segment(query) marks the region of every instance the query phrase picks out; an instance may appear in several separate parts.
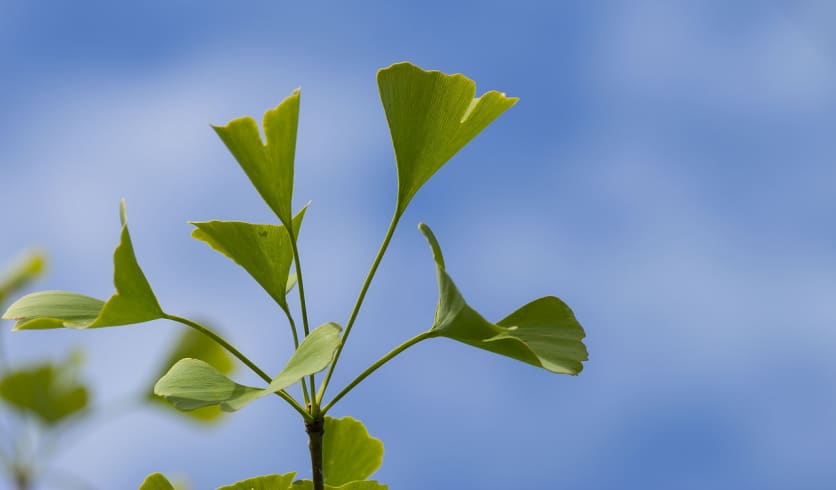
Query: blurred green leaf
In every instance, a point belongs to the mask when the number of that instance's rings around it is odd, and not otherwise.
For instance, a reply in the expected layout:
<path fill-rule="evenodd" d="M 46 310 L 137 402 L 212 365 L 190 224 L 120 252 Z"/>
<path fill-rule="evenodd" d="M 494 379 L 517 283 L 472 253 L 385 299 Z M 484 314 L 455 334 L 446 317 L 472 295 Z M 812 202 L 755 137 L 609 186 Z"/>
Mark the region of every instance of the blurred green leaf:
<path fill-rule="evenodd" d="M 216 490 L 287 490 L 290 488 L 296 473 L 293 472 L 285 474 L 276 474 L 260 476 L 243 480 L 227 486 L 220 487 Z"/>
<path fill-rule="evenodd" d="M 174 490 L 173 485 L 167 480 L 165 476 L 160 473 L 153 473 L 145 478 L 142 484 L 140 485 L 139 490 Z"/>
<path fill-rule="evenodd" d="M 380 94 L 390 130 L 397 162 L 398 178 L 398 213 L 402 213 L 421 186 L 455 154 L 502 113 L 516 103 L 519 99 L 506 97 L 503 93 L 492 90 L 475 99 L 476 85 L 474 81 L 460 74 L 449 75 L 436 71 L 426 71 L 412 64 L 403 62 L 378 71 L 377 77 Z"/>
<path fill-rule="evenodd" d="M 236 159 L 259 193 L 285 226 L 289 227 L 291 222 L 294 165 L 300 98 L 300 90 L 296 89 L 275 108 L 267 111 L 263 118 L 263 126 L 267 144 L 263 143 L 257 124 L 252 117 L 244 117 L 232 120 L 225 126 L 212 126 L 216 132 Z"/>
<path fill-rule="evenodd" d="M 225 349 L 208 337 L 193 329 L 187 329 L 182 331 L 176 344 L 156 375 L 153 379 L 159 379 L 179 360 L 185 358 L 193 358 L 201 360 L 207 363 L 223 374 L 230 374 L 234 368 L 234 363 L 232 358 Z M 209 406 L 188 411 L 174 410 L 177 414 L 182 414 L 196 420 L 206 422 L 212 422 L 220 419 L 223 413 L 218 406 Z M 169 409 L 172 405 L 153 393 L 153 389 L 150 389 L 147 396 L 149 400 Z"/>
<path fill-rule="evenodd" d="M 302 342 L 285 367 L 264 390 L 235 383 L 205 362 L 194 359 L 181 359 L 157 383 L 154 388 L 154 393 L 167 399 L 179 409 L 188 410 L 206 406 L 219 404 L 224 411 L 237 411 L 254 400 L 282 390 L 295 383 L 305 376 L 318 372 L 327 367 L 339 343 L 340 326 L 334 323 L 327 323 L 313 330 Z"/>
<path fill-rule="evenodd" d="M 354 481 L 339 486 L 325 485 L 326 490 L 388 490 L 389 487 L 376 481 Z M 293 490 L 313 490 L 312 480 L 300 480 L 295 482 L 290 488 Z"/>
<path fill-rule="evenodd" d="M 41 252 L 37 251 L 33 251 L 28 253 L 20 259 L 5 273 L 0 278 L 0 305 L 4 304 L 5 300 L 16 292 L 23 288 L 34 279 L 41 275 L 45 267 L 46 259 L 45 255 Z"/>
<path fill-rule="evenodd" d="M 0 398 L 9 405 L 17 409 L 31 414 L 47 425 L 54 425 L 72 415 L 83 410 L 88 404 L 88 392 L 86 387 L 77 380 L 77 370 L 80 360 L 80 356 L 70 356 L 69 359 L 59 364 L 45 363 L 6 372 L 0 380 Z"/>
<path fill-rule="evenodd" d="M 436 263 L 439 292 L 439 298 L 432 330 L 443 336 L 492 352 L 519 360 L 556 373 L 576 375 L 583 369 L 582 362 L 588 359 L 586 347 L 582 342 L 585 334 L 570 308 L 561 300 L 552 296 L 540 298 L 522 307 L 496 324 L 489 322 L 467 304 L 446 270 L 441 250 L 435 237 L 427 225 L 421 224 L 420 229 L 429 243 Z"/>
<path fill-rule="evenodd" d="M 192 233 L 193 237 L 206 243 L 211 247 L 229 258 L 246 270 L 285 311 L 289 312 L 286 296 L 290 279 L 289 273 L 293 257 L 289 234 L 283 225 L 257 224 L 234 221 L 210 221 L 208 222 L 191 222 L 196 228 Z M 294 233 L 298 234 L 307 205 L 293 219 Z"/>
<path fill-rule="evenodd" d="M 13 303 L 4 314 L 2 318 L 16 320 L 15 330 L 55 328 L 65 327 L 80 329 L 124 325 L 149 321 L 162 318 L 164 314 L 144 274 L 137 263 L 128 229 L 124 200 L 120 205 L 120 215 L 122 226 L 120 242 L 114 253 L 114 284 L 117 291 L 105 302 L 81 294 L 59 291 L 49 291 L 30 294 Z"/>
<path fill-rule="evenodd" d="M 360 421 L 350 417 L 337 418 L 325 417 L 325 431 L 323 437 L 323 470 L 325 483 L 334 486 L 338 486 L 354 481 L 367 479 L 381 466 L 384 452 L 382 440 L 370 436 L 366 428 Z"/>

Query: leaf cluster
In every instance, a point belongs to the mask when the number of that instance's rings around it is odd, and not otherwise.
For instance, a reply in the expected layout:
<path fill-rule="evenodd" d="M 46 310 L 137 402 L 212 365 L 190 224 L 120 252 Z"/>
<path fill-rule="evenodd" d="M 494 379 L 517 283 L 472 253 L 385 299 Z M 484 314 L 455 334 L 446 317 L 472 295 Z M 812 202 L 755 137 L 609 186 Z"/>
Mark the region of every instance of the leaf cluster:
<path fill-rule="evenodd" d="M 307 206 L 293 214 L 293 179 L 301 90 L 296 90 L 262 117 L 263 140 L 256 120 L 244 116 L 214 129 L 279 222 L 260 224 L 237 221 L 194 222 L 192 236 L 238 264 L 265 290 L 286 316 L 296 350 L 276 376 L 269 375 L 225 339 L 199 322 L 169 313 L 160 305 L 136 258 L 129 233 L 124 202 L 120 206 L 121 234 L 114 256 L 114 294 L 104 301 L 76 293 L 55 290 L 31 294 L 15 302 L 2 317 L 15 320 L 15 330 L 62 328 L 85 329 L 133 324 L 162 319 L 183 323 L 230 353 L 262 378 L 264 386 L 247 386 L 230 379 L 219 365 L 184 355 L 157 381 L 153 391 L 183 411 L 214 407 L 233 412 L 266 395 L 277 395 L 291 405 L 314 430 L 311 435 L 313 482 L 294 481 L 295 473 L 260 477 L 221 488 L 333 488 L 358 489 L 386 487 L 365 480 L 380 464 L 382 448 L 372 450 L 366 430 L 357 420 L 326 417 L 333 405 L 378 368 L 414 344 L 431 338 L 444 337 L 556 373 L 577 375 L 588 357 L 583 341 L 584 331 L 567 304 L 552 295 L 534 300 L 495 323 L 486 319 L 467 303 L 448 272 L 438 241 L 427 224 L 419 225 L 434 258 L 439 294 L 433 325 L 386 354 L 330 399 L 325 394 L 371 283 L 405 210 L 421 187 L 462 148 L 518 100 L 495 90 L 476 97 L 476 84 L 464 75 L 427 71 L 409 63 L 399 63 L 378 71 L 377 80 L 392 140 L 398 179 L 398 190 L 392 220 L 344 328 L 333 321 L 312 329 L 308 321 L 302 266 L 297 243 Z M 298 328 L 287 299 L 295 284 L 298 294 L 302 329 Z M 151 475 L 141 488 L 170 488 L 162 475 Z M 291 396 L 286 390 L 299 383 L 302 399 Z M 322 453 L 313 450 L 322 443 Z"/>

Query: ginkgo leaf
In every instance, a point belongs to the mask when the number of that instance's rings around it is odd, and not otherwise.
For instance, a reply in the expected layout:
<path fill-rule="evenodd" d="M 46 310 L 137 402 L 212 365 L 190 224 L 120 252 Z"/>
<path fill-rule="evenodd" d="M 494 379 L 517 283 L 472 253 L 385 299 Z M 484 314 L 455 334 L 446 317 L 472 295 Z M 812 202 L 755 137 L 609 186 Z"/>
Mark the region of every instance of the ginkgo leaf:
<path fill-rule="evenodd" d="M 370 436 L 362 422 L 350 417 L 337 418 L 325 417 L 325 430 L 322 443 L 323 451 L 323 471 L 325 483 L 336 487 L 357 480 L 365 480 L 381 467 L 384 450 L 382 440 Z"/>
<path fill-rule="evenodd" d="M 264 390 L 239 384 L 226 377 L 208 363 L 197 359 L 186 358 L 179 361 L 154 385 L 154 393 L 165 398 L 180 410 L 190 410 L 213 405 L 220 405 L 222 409 L 229 411 L 236 410 L 251 401 L 261 396 Z"/>
<path fill-rule="evenodd" d="M 57 328 L 63 327 L 80 329 L 115 326 L 139 323 L 161 318 L 165 315 L 136 259 L 127 224 L 124 199 L 120 205 L 120 217 L 122 225 L 120 241 L 114 253 L 114 283 L 116 291 L 106 302 L 93 298 L 75 293 L 61 291 L 49 291 L 34 293 L 23 297 L 11 305 L 1 318 L 16 320 L 14 330 Z"/>
<path fill-rule="evenodd" d="M 213 340 L 200 332 L 192 329 L 186 329 L 179 335 L 178 339 L 170 353 L 153 379 L 159 379 L 179 360 L 185 358 L 192 358 L 202 360 L 210 365 L 222 374 L 227 375 L 233 371 L 235 365 L 229 353 Z M 202 422 L 213 422 L 219 420 L 223 414 L 219 406 L 209 406 L 187 411 L 171 410 L 172 405 L 153 393 L 153 389 L 149 389 L 147 396 L 149 401 L 156 403 L 175 413 L 182 414 L 194 420 Z"/>
<path fill-rule="evenodd" d="M 6 299 L 19 290 L 23 288 L 42 273 L 44 269 L 46 261 L 46 257 L 42 252 L 36 251 L 28 252 L 28 253 L 14 264 L 9 271 L 0 276 L 0 305 L 3 305 Z"/>
<path fill-rule="evenodd" d="M 267 111 L 263 118 L 263 126 L 266 139 L 266 145 L 262 140 L 257 123 L 250 117 L 244 117 L 232 120 L 225 126 L 212 126 L 238 162 L 258 192 L 284 225 L 289 227 L 291 222 L 294 165 L 300 97 L 300 90 L 296 89 L 275 108 Z"/>
<path fill-rule="evenodd" d="M 438 71 L 427 71 L 404 61 L 380 70 L 377 75 L 380 95 L 387 119 L 395 152 L 398 174 L 398 213 L 402 213 L 421 186 L 454 155 L 502 113 L 516 103 L 519 99 L 506 97 L 502 92 L 490 91 L 476 98 L 476 85 L 474 81 L 460 74 L 449 75 Z"/>
<path fill-rule="evenodd" d="M 87 388 L 77 380 L 77 371 L 80 360 L 79 356 L 71 356 L 68 360 L 59 364 L 45 363 L 8 371 L 0 379 L 0 399 L 15 409 L 35 415 L 40 421 L 48 425 L 54 425 L 86 408 L 89 396 Z"/>
<path fill-rule="evenodd" d="M 588 360 L 587 350 L 582 341 L 585 334 L 570 308 L 561 300 L 552 296 L 540 298 L 529 303 L 495 324 L 486 320 L 475 310 L 469 306 L 447 272 L 439 244 L 428 226 L 422 223 L 419 227 L 429 243 L 436 263 L 439 292 L 439 300 L 432 329 L 437 335 L 447 337 L 492 352 L 519 360 L 556 373 L 576 375 L 583 369 L 582 362 Z"/>
<path fill-rule="evenodd" d="M 271 382 L 267 388 L 257 388 L 239 384 L 231 380 L 207 363 L 196 359 L 181 359 L 156 383 L 154 393 L 167 399 L 179 409 L 188 410 L 213 405 L 220 405 L 223 410 L 230 411 L 239 410 L 254 400 L 287 388 L 304 377 L 321 371 L 329 364 L 340 341 L 340 326 L 334 323 L 327 323 L 313 330 L 302 342 L 284 368 Z"/>
<path fill-rule="evenodd" d="M 335 486 L 327 484 L 325 486 L 326 490 L 388 490 L 389 487 L 376 481 L 366 480 L 364 481 L 357 481 L 349 482 L 339 486 Z M 290 489 L 293 490 L 313 490 L 313 483 L 309 480 L 301 480 L 294 482 Z"/>
<path fill-rule="evenodd" d="M 255 477 L 240 481 L 233 484 L 220 487 L 216 490 L 287 490 L 291 488 L 296 472 L 284 474 L 274 474 Z"/>
<path fill-rule="evenodd" d="M 193 238 L 206 242 L 209 246 L 231 259 L 243 268 L 255 279 L 283 310 L 289 311 L 286 297 L 288 289 L 290 268 L 293 261 L 293 253 L 288 232 L 284 225 L 257 224 L 235 221 L 210 221 L 208 222 L 191 222 L 196 228 L 192 233 Z M 298 235 L 307 205 L 292 219 L 294 232 Z"/>
<path fill-rule="evenodd" d="M 174 487 L 167 479 L 163 474 L 159 473 L 154 473 L 149 475 L 148 475 L 140 486 L 138 490 L 175 490 Z"/>

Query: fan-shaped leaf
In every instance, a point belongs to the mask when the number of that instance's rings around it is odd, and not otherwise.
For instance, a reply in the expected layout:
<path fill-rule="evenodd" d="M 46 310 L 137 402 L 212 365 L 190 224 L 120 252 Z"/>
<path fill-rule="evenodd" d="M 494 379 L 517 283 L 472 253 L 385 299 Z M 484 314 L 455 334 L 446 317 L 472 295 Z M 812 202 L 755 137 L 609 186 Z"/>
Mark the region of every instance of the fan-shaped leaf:
<path fill-rule="evenodd" d="M 216 490 L 286 490 L 290 489 L 294 478 L 296 474 L 295 472 L 284 474 L 276 474 L 260 476 L 243 480 L 227 486 L 220 487 Z"/>
<path fill-rule="evenodd" d="M 446 270 L 440 247 L 430 228 L 422 223 L 420 229 L 429 242 L 436 263 L 439 292 L 439 298 L 432 330 L 438 334 L 476 347 L 509 357 L 558 373 L 576 375 L 583 369 L 582 362 L 588 359 L 587 351 L 582 341 L 585 335 L 583 330 L 569 307 L 559 299 L 551 296 L 538 299 L 522 307 L 496 324 L 487 321 L 476 311 L 468 305 Z"/>
<path fill-rule="evenodd" d="M 229 411 L 236 410 L 251 401 L 261 396 L 261 389 L 238 384 L 225 376 L 206 362 L 196 359 L 186 358 L 179 361 L 154 385 L 154 393 L 165 398 L 180 410 L 190 410 L 213 405 L 220 405 L 222 409 Z"/>
<path fill-rule="evenodd" d="M 506 97 L 502 92 L 490 91 L 475 99 L 476 85 L 474 81 L 460 74 L 449 75 L 436 71 L 427 71 L 406 62 L 395 64 L 379 71 L 377 77 L 380 94 L 390 130 L 396 157 L 399 183 L 398 194 L 398 212 L 402 213 L 419 188 L 442 166 L 464 146 L 503 112 L 515 104 L 519 99 Z"/>
<path fill-rule="evenodd" d="M 384 450 L 382 441 L 369 435 L 368 431 L 360 421 L 350 417 L 337 418 L 325 417 L 325 431 L 323 437 L 323 470 L 325 483 L 336 487 L 357 480 L 365 480 L 381 467 Z"/>
<path fill-rule="evenodd" d="M 82 410 L 87 406 L 88 394 L 86 387 L 78 382 L 76 373 L 79 362 L 79 356 L 71 356 L 68 360 L 58 365 L 46 363 L 7 372 L 0 380 L 0 399 L 16 409 L 30 413 L 46 424 L 53 425 Z"/>
<path fill-rule="evenodd" d="M 284 225 L 289 227 L 291 222 L 294 164 L 300 97 L 300 91 L 298 88 L 275 108 L 267 111 L 263 118 L 263 126 L 267 144 L 263 143 L 257 124 L 252 117 L 244 117 L 232 120 L 225 126 L 213 126 L 216 132 L 236 159 L 262 197 Z"/>
<path fill-rule="evenodd" d="M 143 482 L 140 486 L 138 490 L 175 490 L 172 484 L 167 480 L 165 476 L 160 473 L 154 473 L 147 476 Z"/>
<path fill-rule="evenodd" d="M 158 374 L 152 379 L 160 379 L 179 360 L 185 358 L 192 358 L 201 360 L 212 366 L 220 373 L 226 375 L 233 371 L 234 365 L 232 358 L 221 346 L 205 335 L 193 329 L 187 329 L 182 331 L 179 338 L 167 359 L 162 364 Z M 208 406 L 202 408 L 186 411 L 174 410 L 179 414 L 183 414 L 195 420 L 206 422 L 212 422 L 220 419 L 223 413 L 218 406 Z M 148 393 L 148 399 L 169 409 L 172 405 L 153 393 L 153 388 Z"/>
<path fill-rule="evenodd" d="M 220 405 L 224 411 L 237 411 L 254 400 L 284 389 L 298 381 L 303 377 L 318 372 L 327 367 L 339 343 L 340 327 L 334 323 L 327 323 L 315 329 L 305 338 L 281 372 L 272 381 L 267 388 L 262 389 L 241 385 L 229 379 L 207 363 L 196 359 L 181 359 L 156 383 L 154 393 L 167 399 L 180 409 L 187 410 L 213 405 Z"/>
<path fill-rule="evenodd" d="M 114 253 L 114 284 L 117 291 L 105 302 L 75 293 L 59 291 L 51 291 L 35 293 L 25 296 L 12 304 L 1 318 L 16 320 L 14 330 L 54 328 L 66 327 L 79 329 L 125 325 L 144 322 L 165 317 L 145 276 L 136 260 L 128 228 L 124 200 L 120 205 L 120 215 L 122 226 L 120 242 Z"/>
<path fill-rule="evenodd" d="M 207 222 L 191 222 L 197 227 L 192 233 L 193 238 L 206 242 L 209 246 L 231 259 L 246 270 L 280 306 L 283 310 L 288 311 L 286 296 L 290 280 L 289 273 L 293 257 L 289 234 L 283 225 L 257 224 L 234 221 L 211 221 Z M 294 231 L 297 235 L 307 206 L 293 218 Z"/>

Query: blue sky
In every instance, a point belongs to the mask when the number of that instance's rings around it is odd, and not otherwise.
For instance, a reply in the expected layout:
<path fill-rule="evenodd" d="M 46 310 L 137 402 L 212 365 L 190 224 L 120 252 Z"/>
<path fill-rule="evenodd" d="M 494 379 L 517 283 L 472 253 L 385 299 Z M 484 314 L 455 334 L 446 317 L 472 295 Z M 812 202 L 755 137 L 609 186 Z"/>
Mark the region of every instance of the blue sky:
<path fill-rule="evenodd" d="M 432 259 L 415 224 L 430 223 L 442 244 L 450 272 L 469 301 L 490 319 L 498 319 L 531 299 L 552 293 L 568 301 L 587 331 L 591 361 L 579 378 L 556 376 L 442 339 L 418 346 L 383 369 L 338 405 L 335 415 L 354 415 L 385 442 L 387 453 L 377 477 L 397 490 L 440 488 L 706 489 L 825 489 L 836 479 L 835 306 L 836 256 L 833 246 L 836 73 L 833 26 L 836 10 L 830 2 L 514 2 L 422 2 L 409 5 L 381 2 L 304 6 L 281 3 L 105 2 L 44 3 L 0 0 L 0 168 L 2 172 L 0 257 L 11 259 L 26 247 L 38 246 L 50 253 L 50 270 L 40 288 L 73 290 L 104 298 L 111 292 L 111 252 L 118 238 L 118 201 L 126 197 L 137 254 L 164 307 L 179 314 L 207 318 L 261 364 L 278 370 L 291 351 L 278 308 L 242 271 L 189 236 L 188 220 L 239 219 L 265 222 L 274 219 L 208 125 L 263 112 L 301 85 L 303 94 L 297 160 L 296 206 L 311 200 L 300 244 L 313 323 L 345 320 L 390 216 L 395 190 L 394 158 L 373 75 L 378 68 L 406 59 L 428 68 L 464 73 L 477 81 L 479 91 L 499 89 L 522 100 L 444 167 L 416 197 L 392 243 L 334 380 L 340 386 L 388 349 L 429 326 L 436 298 Z M 153 470 L 188 478 L 197 490 L 263 473 L 306 470 L 305 435 L 294 414 L 274 400 L 265 399 L 206 432 L 158 410 L 139 411 L 72 432 L 56 462 L 105 488 L 133 488 Z M 91 332 L 29 332 L 3 336 L 14 360 L 25 362 L 83 346 L 97 404 L 103 406 L 145 387 L 179 326 L 157 323 Z"/>

